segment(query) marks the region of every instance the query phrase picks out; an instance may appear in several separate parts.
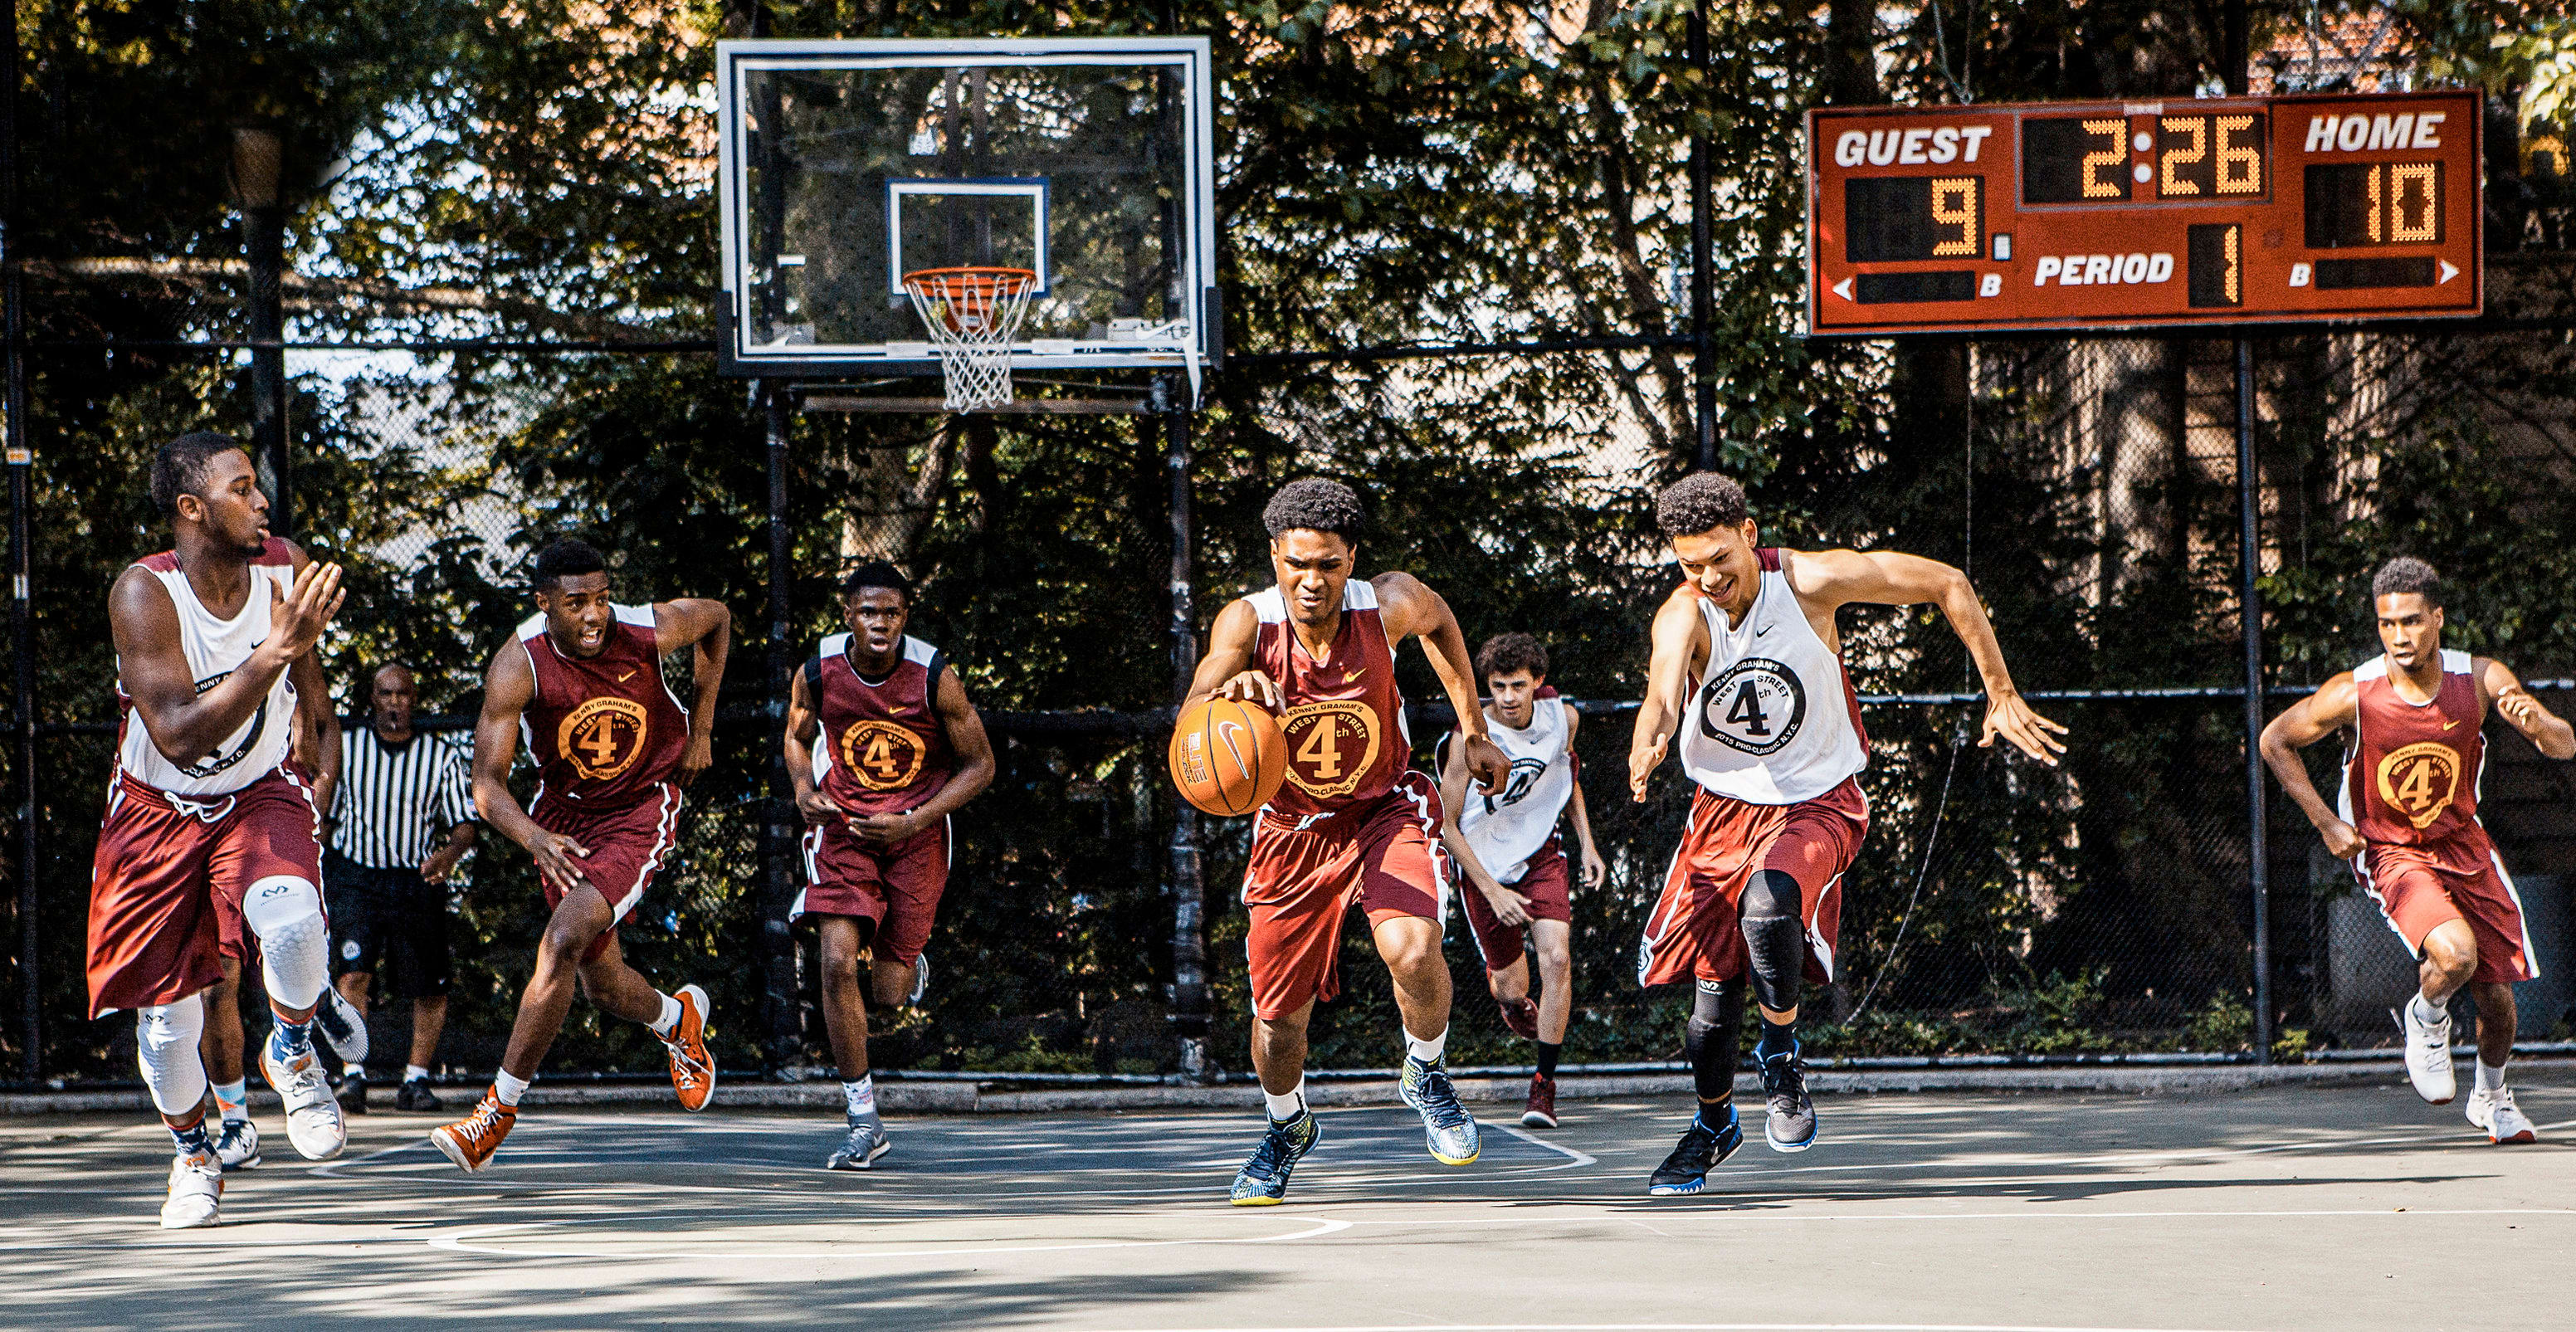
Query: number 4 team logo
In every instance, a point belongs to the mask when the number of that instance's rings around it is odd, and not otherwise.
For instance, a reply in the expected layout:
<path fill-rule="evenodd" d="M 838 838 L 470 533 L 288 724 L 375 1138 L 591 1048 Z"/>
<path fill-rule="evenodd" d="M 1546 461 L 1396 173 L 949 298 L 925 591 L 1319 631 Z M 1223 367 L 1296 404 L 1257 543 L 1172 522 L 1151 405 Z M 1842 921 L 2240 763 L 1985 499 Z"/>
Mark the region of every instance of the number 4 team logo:
<path fill-rule="evenodd" d="M 1381 746 L 1377 717 L 1367 705 L 1355 699 L 1302 703 L 1287 710 L 1282 729 L 1289 746 L 1288 779 L 1311 798 L 1328 799 L 1351 793 L 1372 768 Z"/>
<path fill-rule="evenodd" d="M 1772 754 L 1787 745 L 1801 729 L 1807 707 L 1807 695 L 1797 675 L 1783 663 L 1765 658 L 1744 658 L 1710 680 L 1701 693 L 1699 724 L 1705 736 L 1736 750 L 1757 756 Z"/>
<path fill-rule="evenodd" d="M 601 697 L 587 700 L 559 725 L 556 749 L 572 763 L 579 777 L 593 781 L 611 781 L 627 770 L 644 750 L 648 716 L 642 704 L 625 698 Z"/>
<path fill-rule="evenodd" d="M 2405 815 L 2416 829 L 2428 828 L 2455 800 L 2462 765 L 2458 752 L 2446 745 L 2429 741 L 2407 745 L 2387 755 L 2378 766 L 2376 781 L 2382 800 Z"/>
<path fill-rule="evenodd" d="M 920 774 L 926 761 L 926 750 L 919 735 L 909 729 L 883 720 L 867 719 L 855 723 L 843 731 L 839 746 L 842 763 L 867 790 L 892 791 L 909 787 Z"/>

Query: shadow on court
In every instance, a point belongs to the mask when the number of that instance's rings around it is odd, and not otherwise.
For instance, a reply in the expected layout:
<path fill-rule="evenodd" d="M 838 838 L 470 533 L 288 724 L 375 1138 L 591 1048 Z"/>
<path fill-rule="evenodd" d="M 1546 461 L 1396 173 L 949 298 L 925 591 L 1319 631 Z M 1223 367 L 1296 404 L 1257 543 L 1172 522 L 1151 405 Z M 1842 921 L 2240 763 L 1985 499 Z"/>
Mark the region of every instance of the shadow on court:
<path fill-rule="evenodd" d="M 2450 1107 L 2426 1107 L 2393 1083 L 2201 1097 L 1843 1096 L 1820 1101 L 1824 1140 L 1797 1156 L 1750 1144 L 1694 1199 L 1648 1200 L 1641 1189 L 1688 1111 L 1684 1101 L 1569 1102 L 1561 1130 L 1526 1134 L 1489 1121 L 1479 1162 L 1452 1170 L 1427 1158 L 1417 1122 L 1402 1109 L 1333 1110 L 1284 1207 L 1228 1208 L 1223 1189 L 1259 1127 L 1245 1114 L 1123 1114 L 892 1120 L 896 1150 L 866 1175 L 820 1171 L 837 1120 L 824 1116 L 530 1111 L 489 1172 L 461 1174 L 420 1140 L 433 1118 L 379 1113 L 356 1121 L 348 1155 L 324 1166 L 297 1160 L 276 1131 L 263 1166 L 229 1178 L 221 1230 L 171 1233 L 155 1228 L 167 1141 L 148 1120 L 126 1116 L 0 1122 L 0 1207 L 19 1222 L 0 1245 L 0 1325 L 272 1329 L 279 1321 L 566 1327 L 821 1321 L 870 1327 L 1273 1328 L 1721 1324 L 2159 1328 L 2428 1327 L 2423 1296 L 2478 1272 L 2477 1328 L 2557 1325 L 2568 1303 L 2563 1257 L 2576 1231 L 2575 1081 L 2529 1082 L 2519 1094 L 2548 1140 L 2536 1148 L 2494 1149 Z"/>

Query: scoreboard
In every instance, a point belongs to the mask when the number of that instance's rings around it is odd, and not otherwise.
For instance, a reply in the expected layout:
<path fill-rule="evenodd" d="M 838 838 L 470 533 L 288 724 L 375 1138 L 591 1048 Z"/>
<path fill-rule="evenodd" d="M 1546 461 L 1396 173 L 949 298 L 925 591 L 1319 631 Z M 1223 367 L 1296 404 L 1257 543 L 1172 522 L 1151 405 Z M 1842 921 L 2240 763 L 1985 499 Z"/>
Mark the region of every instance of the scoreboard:
<path fill-rule="evenodd" d="M 1808 112 L 1808 329 L 1816 335 L 2115 327 L 2475 315 L 2482 309 L 2480 108 L 2474 93 L 2308 96 L 1976 107 L 1819 109 Z"/>

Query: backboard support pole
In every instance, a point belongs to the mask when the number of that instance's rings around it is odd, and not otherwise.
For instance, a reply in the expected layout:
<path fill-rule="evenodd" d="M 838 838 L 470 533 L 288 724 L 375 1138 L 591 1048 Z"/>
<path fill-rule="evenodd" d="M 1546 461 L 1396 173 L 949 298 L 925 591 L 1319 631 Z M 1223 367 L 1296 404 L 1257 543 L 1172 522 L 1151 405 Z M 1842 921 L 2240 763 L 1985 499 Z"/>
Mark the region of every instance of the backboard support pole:
<path fill-rule="evenodd" d="M 1211 1022 L 1203 917 L 1205 905 L 1197 811 L 1184 800 L 1173 799 L 1174 821 L 1168 850 L 1173 896 L 1173 985 L 1170 1016 L 1180 1047 L 1180 1077 L 1187 1082 L 1206 1082 L 1211 1075 L 1206 1048 Z M 1152 401 L 1161 416 L 1169 500 L 1171 644 L 1175 705 L 1187 698 L 1197 665 L 1198 643 L 1195 629 L 1191 465 L 1191 420 L 1185 388 L 1171 375 L 1155 378 Z"/>

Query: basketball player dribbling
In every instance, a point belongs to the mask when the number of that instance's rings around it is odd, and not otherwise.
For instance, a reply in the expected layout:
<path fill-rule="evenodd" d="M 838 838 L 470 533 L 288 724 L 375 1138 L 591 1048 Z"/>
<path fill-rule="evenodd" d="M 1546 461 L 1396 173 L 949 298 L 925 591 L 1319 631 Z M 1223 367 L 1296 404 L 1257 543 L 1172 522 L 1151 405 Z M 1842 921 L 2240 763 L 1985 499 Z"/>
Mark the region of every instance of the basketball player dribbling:
<path fill-rule="evenodd" d="M 730 614 L 720 602 L 692 597 L 640 606 L 614 603 L 605 559 L 585 542 L 560 538 L 537 554 L 533 582 L 538 609 L 488 667 L 472 768 L 476 810 L 489 825 L 526 849 L 536 865 L 551 912 L 494 1084 L 467 1117 L 431 1131 L 432 1143 L 466 1171 L 482 1170 L 515 1123 L 516 1107 L 565 1020 L 576 986 L 608 1014 L 645 1024 L 665 1046 L 682 1108 L 701 1111 L 712 1095 L 717 1073 L 704 1041 L 708 997 L 696 984 L 665 995 L 625 962 L 615 929 L 634 909 L 676 841 L 682 789 L 711 764 L 715 704 L 729 648 Z M 695 708 L 683 709 L 662 682 L 661 658 L 685 647 L 693 650 Z M 523 810 L 506 782 L 523 733 L 541 779 L 530 808 Z"/>
<path fill-rule="evenodd" d="M 1466 1165 L 1479 1155 L 1478 1126 L 1459 1103 L 1443 1066 L 1450 1002 L 1449 974 L 1441 949 L 1441 805 L 1430 778 L 1406 766 L 1411 747 L 1394 674 L 1394 647 L 1417 635 L 1461 722 L 1460 759 L 1486 793 L 1498 788 L 1509 762 L 1487 734 L 1463 635 L 1446 602 L 1409 573 L 1387 572 L 1367 580 L 1353 577 L 1363 514 L 1356 494 L 1336 481 L 1308 478 L 1281 487 L 1264 509 L 1275 586 L 1231 602 L 1219 613 L 1184 707 L 1216 695 L 1265 705 L 1279 715 L 1288 748 L 1286 783 L 1256 817 L 1243 891 L 1254 1018 L 1251 1045 L 1268 1112 L 1266 1133 L 1236 1177 L 1230 1195 L 1236 1205 L 1274 1205 L 1284 1196 L 1292 1169 L 1321 1136 L 1302 1091 L 1307 1025 L 1314 1003 L 1339 993 L 1338 950 L 1345 917 L 1355 905 L 1366 913 L 1377 950 L 1389 968 L 1406 1038 L 1401 1097 L 1422 1117 L 1430 1154 L 1444 1165 Z"/>
<path fill-rule="evenodd" d="M 2285 790 L 2308 816 L 2332 854 L 2347 861 L 2419 965 L 2420 988 L 2399 1014 L 2410 1081 L 2424 1101 L 2442 1105 L 2456 1096 L 2448 1001 L 2465 986 L 2477 1007 L 2477 1077 L 2465 1116 L 2495 1143 L 2534 1143 L 2537 1131 L 2504 1082 L 2517 1020 L 2513 983 L 2539 974 L 2518 894 L 2476 812 L 2485 752 L 2482 727 L 2490 708 L 2552 760 L 2576 757 L 2576 729 L 2541 705 L 2502 662 L 2440 647 L 2445 614 L 2435 569 L 2418 558 L 2398 557 L 2377 570 L 2372 588 L 2381 656 L 2329 681 L 2274 719 L 2263 731 L 2260 751 Z M 2345 767 L 2336 810 L 2327 808 L 2295 751 L 2339 733 L 2346 739 Z"/>
<path fill-rule="evenodd" d="M 150 495 L 173 525 L 173 548 L 126 567 L 109 593 L 121 712 L 117 770 L 95 855 L 89 912 L 87 976 L 91 1016 L 134 1010 L 142 1077 L 176 1147 L 160 1224 L 174 1229 L 218 1225 L 222 1169 L 204 1121 L 203 992 L 221 977 L 221 915 L 228 910 L 258 942 L 275 1026 L 261 1056 L 264 1073 L 285 1104 L 289 1141 L 308 1159 L 329 1159 L 343 1150 L 346 1130 L 311 1038 L 315 1010 L 328 986 L 327 926 L 319 886 L 320 813 L 292 750 L 295 729 L 320 737 L 331 712 L 314 647 L 342 603 L 339 566 L 318 564 L 267 529 L 268 508 L 247 453 L 229 437 L 197 432 L 163 445 L 151 466 Z"/>
<path fill-rule="evenodd" d="M 909 580 L 889 563 L 872 562 L 852 571 L 841 588 L 846 632 L 827 637 L 793 680 L 783 747 L 798 809 L 810 826 L 803 841 L 809 881 L 790 908 L 789 921 L 813 920 L 821 947 L 821 1005 L 844 1093 L 845 1137 L 824 1163 L 829 1170 L 866 1170 L 890 1148 L 876 1104 L 867 1051 L 869 997 L 882 1009 L 920 1001 L 928 979 L 924 950 L 954 854 L 950 814 L 989 785 L 996 769 L 990 742 L 954 668 L 941 651 L 905 633 L 913 598 Z M 863 997 L 859 971 L 866 953 L 871 996 Z"/>
<path fill-rule="evenodd" d="M 1800 551 L 1762 547 L 1741 486 L 1717 473 L 1698 473 L 1667 486 L 1658 498 L 1657 518 L 1684 576 L 1654 618 L 1648 690 L 1632 735 L 1631 795 L 1640 802 L 1675 738 L 1684 770 L 1700 788 L 1640 946 L 1639 979 L 1647 987 L 1692 980 L 1696 993 L 1684 1035 L 1700 1105 L 1673 1152 L 1649 1179 L 1650 1195 L 1699 1193 L 1708 1171 L 1742 1145 L 1732 1100 L 1736 1040 L 1747 974 L 1762 1023 L 1757 1055 L 1766 1096 L 1766 1138 L 1775 1150 L 1797 1153 L 1812 1145 L 1818 1133 L 1795 1035 L 1802 977 L 1832 981 L 1841 881 L 1867 830 L 1867 805 L 1856 780 L 1869 755 L 1856 699 L 1842 660 L 1835 612 L 1845 605 L 1938 605 L 1983 678 L 1988 704 L 1979 745 L 2001 738 L 2053 767 L 2064 728 L 2034 713 L 2017 693 L 1976 591 L 1961 570 L 1928 559 L 1894 552 Z"/>

